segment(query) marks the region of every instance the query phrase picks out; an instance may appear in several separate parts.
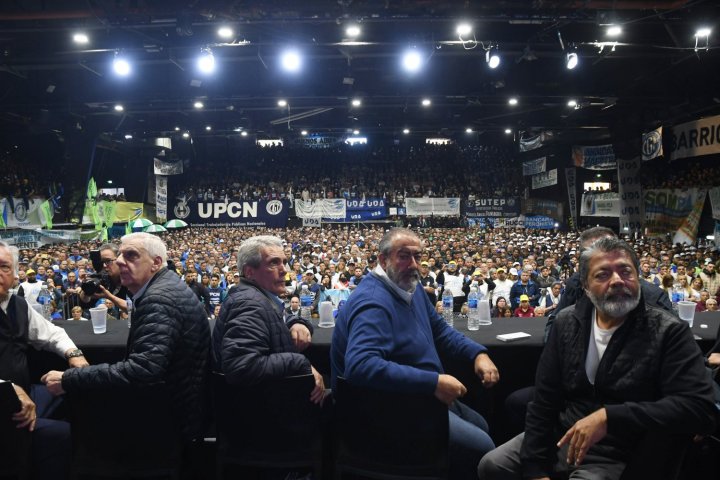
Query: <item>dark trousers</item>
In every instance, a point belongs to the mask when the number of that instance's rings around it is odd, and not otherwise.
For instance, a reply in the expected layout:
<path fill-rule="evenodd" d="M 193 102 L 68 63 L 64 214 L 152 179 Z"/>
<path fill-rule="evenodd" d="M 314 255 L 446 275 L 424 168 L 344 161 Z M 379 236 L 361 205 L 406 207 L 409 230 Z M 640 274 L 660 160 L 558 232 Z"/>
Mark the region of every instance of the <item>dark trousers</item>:
<path fill-rule="evenodd" d="M 61 480 L 69 478 L 69 472 L 72 453 L 70 424 L 65 421 L 49 418 L 57 414 L 62 404 L 62 397 L 53 397 L 44 385 L 31 385 L 30 397 L 36 405 L 37 421 L 32 435 L 31 458 L 31 479 L 36 480 L 50 479 Z"/>

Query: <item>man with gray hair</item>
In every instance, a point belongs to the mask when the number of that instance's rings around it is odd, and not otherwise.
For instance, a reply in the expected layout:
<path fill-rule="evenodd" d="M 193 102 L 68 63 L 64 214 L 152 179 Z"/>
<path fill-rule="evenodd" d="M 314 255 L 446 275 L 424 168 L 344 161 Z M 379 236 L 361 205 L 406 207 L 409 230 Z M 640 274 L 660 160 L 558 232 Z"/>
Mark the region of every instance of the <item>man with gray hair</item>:
<path fill-rule="evenodd" d="M 180 278 L 166 267 L 167 254 L 165 244 L 157 237 L 148 233 L 132 233 L 122 237 L 116 261 L 121 281 L 133 297 L 132 323 L 128 337 L 126 355 L 122 361 L 112 364 L 101 364 L 81 369 L 71 369 L 64 372 L 50 371 L 41 379 L 56 396 L 66 392 L 118 389 L 165 384 L 171 396 L 170 408 L 178 424 L 181 436 L 186 445 L 202 433 L 204 394 L 210 339 L 208 322 L 203 306 Z"/>
<path fill-rule="evenodd" d="M 633 249 L 623 241 L 612 237 L 604 237 L 587 247 L 580 256 L 579 274 L 585 294 L 574 305 L 561 311 L 558 315 L 538 364 L 534 399 L 528 406 L 525 431 L 483 458 L 478 467 L 479 479 L 542 479 L 563 475 L 586 479 L 618 479 L 637 447 L 647 440 L 659 441 L 665 435 L 711 433 L 715 426 L 713 390 L 699 349 L 686 322 L 659 308 L 645 303 L 640 285 L 638 259 Z M 654 465 L 645 465 L 647 478 L 657 478 L 649 469 Z"/>
<path fill-rule="evenodd" d="M 315 387 L 310 394 L 310 400 L 319 404 L 323 402 L 325 388 L 322 377 L 301 352 L 310 345 L 313 328 L 309 320 L 294 316 L 283 319 L 284 304 L 277 295 L 285 294 L 286 256 L 281 240 L 273 236 L 265 235 L 252 237 L 244 241 L 238 250 L 237 261 L 240 274 L 240 281 L 224 303 L 213 333 L 213 354 L 214 368 L 223 373 L 228 384 L 248 386 L 283 377 L 313 373 L 315 380 Z"/>

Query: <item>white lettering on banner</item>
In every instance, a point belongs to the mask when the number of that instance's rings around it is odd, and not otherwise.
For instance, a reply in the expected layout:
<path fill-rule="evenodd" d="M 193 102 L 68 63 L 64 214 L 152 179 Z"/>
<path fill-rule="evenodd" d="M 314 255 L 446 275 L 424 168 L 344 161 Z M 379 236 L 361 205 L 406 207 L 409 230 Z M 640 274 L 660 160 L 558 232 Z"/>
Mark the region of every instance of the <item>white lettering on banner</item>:
<path fill-rule="evenodd" d="M 360 199 L 350 199 L 346 200 L 347 204 L 347 208 L 356 208 L 354 209 L 363 208 L 376 208 L 385 206 L 385 200 L 377 198 L 379 199 L 370 199 L 366 200 Z"/>
<path fill-rule="evenodd" d="M 574 165 L 582 168 L 599 170 L 614 169 L 617 167 L 616 160 L 613 148 L 611 144 L 596 146 L 572 146 L 572 154 Z"/>
<path fill-rule="evenodd" d="M 240 203 L 236 202 L 232 202 L 227 204 L 223 203 L 198 203 L 198 216 L 202 218 L 213 218 L 217 219 L 226 212 L 229 217 L 233 218 L 244 217 L 257 217 L 257 202 L 244 202 Z"/>
<path fill-rule="evenodd" d="M 720 115 L 685 123 L 672 128 L 670 147 L 670 159 L 675 160 L 683 158 L 714 154 L 720 153 Z"/>
<path fill-rule="evenodd" d="M 321 223 L 322 223 L 320 218 L 303 218 L 303 227 L 321 227 Z"/>
<path fill-rule="evenodd" d="M 557 185 L 557 169 L 553 169 L 546 172 L 540 173 L 532 176 L 532 189 L 536 189 L 543 188 L 549 186 Z"/>
<path fill-rule="evenodd" d="M 565 169 L 567 191 L 572 225 L 570 225 L 570 229 L 573 230 L 577 227 L 577 206 L 576 183 L 576 175 L 575 168 L 571 167 Z"/>
<path fill-rule="evenodd" d="M 693 243 L 696 239 L 700 216 L 707 192 L 705 189 L 691 188 L 682 190 L 677 189 L 673 190 L 665 189 L 649 190 L 643 191 L 645 215 L 645 235 L 652 237 L 664 236 L 668 233 L 674 233 L 673 243 Z"/>
<path fill-rule="evenodd" d="M 637 177 L 641 163 L 639 157 L 631 160 L 618 160 L 618 171 L 620 204 L 619 227 L 621 232 L 635 232 L 641 230 L 644 218 L 643 209 L 643 204 L 640 181 Z"/>

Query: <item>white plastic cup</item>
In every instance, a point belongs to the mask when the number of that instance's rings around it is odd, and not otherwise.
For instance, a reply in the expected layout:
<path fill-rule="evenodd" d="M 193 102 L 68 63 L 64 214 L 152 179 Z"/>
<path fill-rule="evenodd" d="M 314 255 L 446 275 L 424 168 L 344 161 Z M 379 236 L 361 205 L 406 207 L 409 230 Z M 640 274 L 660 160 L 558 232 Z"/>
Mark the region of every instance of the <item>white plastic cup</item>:
<path fill-rule="evenodd" d="M 107 316 L 107 307 L 103 306 L 90 309 L 91 318 L 93 329 L 93 334 L 102 334 L 106 332 Z"/>
<path fill-rule="evenodd" d="M 692 327 L 695 313 L 696 303 L 691 301 L 678 301 L 678 312 L 679 318 L 688 322 L 690 327 Z"/>
<path fill-rule="evenodd" d="M 487 326 L 492 325 L 490 308 L 488 299 L 483 299 L 478 302 L 478 316 L 479 320 L 478 324 L 481 326 Z"/>
<path fill-rule="evenodd" d="M 333 315 L 333 305 L 331 301 L 322 301 L 319 306 L 319 321 L 318 326 L 321 328 L 333 328 L 335 325 L 335 321 Z"/>

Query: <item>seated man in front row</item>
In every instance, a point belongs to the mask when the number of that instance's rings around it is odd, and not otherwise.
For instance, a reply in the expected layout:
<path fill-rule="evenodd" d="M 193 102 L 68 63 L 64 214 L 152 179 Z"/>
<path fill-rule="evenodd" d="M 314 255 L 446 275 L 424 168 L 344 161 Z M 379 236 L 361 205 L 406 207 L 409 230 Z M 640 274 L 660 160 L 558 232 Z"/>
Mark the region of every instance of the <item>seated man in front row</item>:
<path fill-rule="evenodd" d="M 483 347 L 447 325 L 436 312 L 419 282 L 418 270 L 422 251 L 422 241 L 414 232 L 404 229 L 391 229 L 380 242 L 379 265 L 361 282 L 338 315 L 331 346 L 332 379 L 334 384 L 338 376 L 345 377 L 350 384 L 405 393 L 434 395 L 449 406 L 449 449 L 450 479 L 465 479 L 474 477 L 477 463 L 494 445 L 487 432 L 487 423 L 478 413 L 456 400 L 467 392 L 466 387 L 454 377 L 444 373 L 438 351 L 473 364 L 485 387 L 493 386 L 499 379 L 499 373 Z"/>
<path fill-rule="evenodd" d="M 572 474 L 572 478 L 593 479 L 616 479 L 620 477 L 636 446 L 648 435 L 711 433 L 714 428 L 713 392 L 701 353 L 686 322 L 661 309 L 645 304 L 639 282 L 638 259 L 633 249 L 621 240 L 606 237 L 596 241 L 581 254 L 579 265 L 580 276 L 585 293 L 575 305 L 561 311 L 554 324 L 537 369 L 534 400 L 528 405 L 525 433 L 519 435 L 484 457 L 477 468 L 480 479 L 544 479 L 560 474 Z"/>

